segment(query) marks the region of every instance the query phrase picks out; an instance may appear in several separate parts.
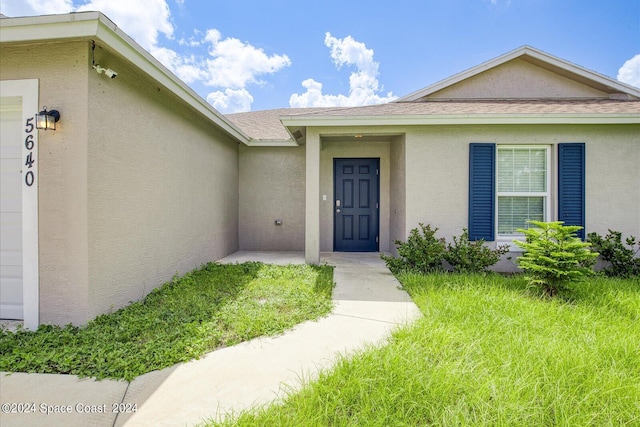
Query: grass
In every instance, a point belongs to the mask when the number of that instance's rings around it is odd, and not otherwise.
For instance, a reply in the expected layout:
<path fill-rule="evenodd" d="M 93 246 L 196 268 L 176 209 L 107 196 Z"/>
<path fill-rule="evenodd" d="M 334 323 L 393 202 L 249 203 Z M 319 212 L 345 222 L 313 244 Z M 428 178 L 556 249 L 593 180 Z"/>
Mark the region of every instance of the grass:
<path fill-rule="evenodd" d="M 523 278 L 494 275 L 442 275 L 403 275 L 399 278 L 424 314 L 424 318 L 396 332 L 384 347 L 365 349 L 350 358 L 340 358 L 333 369 L 323 372 L 316 381 L 306 382 L 300 391 L 290 395 L 280 404 L 241 413 L 217 425 L 230 426 L 429 426 L 640 426 L 640 279 L 620 280 L 597 277 L 554 299 L 544 298 L 537 289 L 528 288 Z"/>
<path fill-rule="evenodd" d="M 171 366 L 176 363 L 195 359 L 213 350 L 264 335 L 275 335 L 303 321 L 317 319 L 329 313 L 332 307 L 333 269 L 328 266 L 317 267 L 305 265 L 276 266 L 257 263 L 232 264 L 226 265 L 210 263 L 154 290 L 142 302 L 135 302 L 113 313 L 99 316 L 84 327 L 43 325 L 36 331 L 20 330 L 14 333 L 0 329 L 0 371 L 11 372 L 63 373 L 99 378 L 109 378 L 130 380 L 141 374 Z"/>

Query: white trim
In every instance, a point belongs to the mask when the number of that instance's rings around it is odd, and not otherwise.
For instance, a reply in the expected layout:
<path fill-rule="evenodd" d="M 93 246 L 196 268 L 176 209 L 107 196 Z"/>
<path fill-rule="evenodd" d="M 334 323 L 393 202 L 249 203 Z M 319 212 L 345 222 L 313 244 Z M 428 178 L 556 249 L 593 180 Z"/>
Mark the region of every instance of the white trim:
<path fill-rule="evenodd" d="M 99 12 L 79 12 L 70 14 L 14 18 L 4 18 L 0 20 L 0 39 L 3 43 L 18 42 L 40 42 L 56 40 L 72 39 L 76 40 L 80 39 L 93 40 L 109 47 L 139 68 L 150 77 L 179 97 L 192 107 L 235 139 L 247 145 L 250 140 L 246 135 L 165 67 L 104 15 Z"/>
<path fill-rule="evenodd" d="M 552 181 L 551 176 L 552 172 L 551 157 L 552 146 L 548 144 L 529 144 L 525 145 L 503 144 L 496 144 L 496 165 L 495 172 L 496 176 L 495 203 L 495 219 L 496 241 L 501 242 L 517 240 L 523 240 L 523 235 L 519 233 L 511 234 L 499 234 L 498 214 L 499 212 L 498 203 L 499 196 L 514 197 L 543 197 L 543 221 L 549 221 L 551 213 L 551 199 L 552 195 L 551 186 Z M 546 173 L 545 182 L 546 192 L 500 192 L 498 189 L 498 178 L 499 172 L 498 151 L 501 149 L 545 149 Z"/>
<path fill-rule="evenodd" d="M 427 87 L 411 93 L 393 102 L 410 102 L 415 101 L 474 76 L 503 64 L 519 57 L 526 56 L 542 62 L 556 69 L 573 74 L 583 79 L 591 81 L 600 86 L 603 86 L 613 91 L 621 92 L 636 97 L 640 97 L 640 90 L 631 86 L 580 66 L 569 62 L 529 46 L 522 46 L 512 51 L 461 72 Z"/>
<path fill-rule="evenodd" d="M 25 80 L 10 80 L 0 81 L 0 93 L 4 96 L 11 96 L 22 97 L 22 116 L 23 136 L 32 135 L 33 147 L 30 151 L 22 143 L 22 156 L 23 160 L 30 153 L 35 156 L 35 161 L 31 170 L 34 177 L 34 184 L 30 187 L 25 185 L 23 173 L 22 186 L 22 235 L 23 245 L 22 249 L 23 263 L 23 313 L 24 327 L 28 329 L 37 329 L 39 322 L 39 269 L 38 194 L 39 181 L 38 170 L 39 159 L 38 144 L 38 129 L 28 133 L 25 124 L 29 118 L 33 119 L 38 110 L 39 83 L 38 79 L 27 79 Z"/>
<path fill-rule="evenodd" d="M 251 139 L 247 144 L 248 146 L 253 147 L 295 147 L 300 145 L 296 141 L 292 140 L 269 140 Z"/>
<path fill-rule="evenodd" d="M 280 118 L 283 124 L 288 127 L 299 126 L 373 126 L 442 125 L 490 124 L 636 124 L 640 123 L 640 113 L 620 113 L 618 114 L 475 114 L 453 115 L 413 115 L 349 116 L 284 116 Z"/>

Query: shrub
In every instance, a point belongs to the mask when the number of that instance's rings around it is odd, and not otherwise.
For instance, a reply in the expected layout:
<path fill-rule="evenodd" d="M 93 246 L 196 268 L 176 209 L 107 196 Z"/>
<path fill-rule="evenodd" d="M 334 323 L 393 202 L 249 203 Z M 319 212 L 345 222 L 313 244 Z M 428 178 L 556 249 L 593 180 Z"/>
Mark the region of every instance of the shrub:
<path fill-rule="evenodd" d="M 393 273 L 406 272 L 429 273 L 443 270 L 443 261 L 445 260 L 452 266 L 454 271 L 468 273 L 484 271 L 499 260 L 500 256 L 508 252 L 507 246 L 501 246 L 494 250 L 484 245 L 483 240 L 473 242 L 469 241 L 467 229 L 463 228 L 463 234 L 459 237 L 453 236 L 454 245 L 446 244 L 445 238 L 436 238 L 437 228 L 432 229 L 430 225 L 420 223 L 418 228 L 412 229 L 406 242 L 395 241 L 399 256 L 394 258 L 386 255 L 381 255 L 387 266 Z"/>
<path fill-rule="evenodd" d="M 444 258 L 445 248 L 445 239 L 434 237 L 439 228 L 432 229 L 430 225 L 425 225 L 420 223 L 418 228 L 412 229 L 406 242 L 396 240 L 395 242 L 398 252 L 398 257 L 387 256 L 383 254 L 381 257 L 385 262 L 386 266 L 394 273 L 405 271 L 421 272 L 424 273 L 442 270 L 442 262 Z"/>
<path fill-rule="evenodd" d="M 602 270 L 607 276 L 616 277 L 625 277 L 640 276 L 640 260 L 637 256 L 640 251 L 640 242 L 633 236 L 625 239 L 626 247 L 622 240 L 622 233 L 617 231 L 613 231 L 609 229 L 607 234 L 604 238 L 595 232 L 589 233 L 587 237 L 594 249 L 599 252 L 603 260 L 610 264 Z"/>
<path fill-rule="evenodd" d="M 564 226 L 562 221 L 552 222 L 528 221 L 536 227 L 517 230 L 525 234 L 525 242 L 515 241 L 513 242 L 525 250 L 524 254 L 518 258 L 519 267 L 523 269 L 530 284 L 538 285 L 550 296 L 554 295 L 560 290 L 564 289 L 567 283 L 583 280 L 585 276 L 593 273 L 593 266 L 598 254 L 589 250 L 590 244 L 582 241 L 576 236 L 576 232 L 583 227 L 577 226 Z"/>
<path fill-rule="evenodd" d="M 468 273 L 472 273 L 485 272 L 491 266 L 495 264 L 499 261 L 501 255 L 506 254 L 509 250 L 507 245 L 499 246 L 493 250 L 488 247 L 484 244 L 484 240 L 470 242 L 467 229 L 463 227 L 463 234 L 459 237 L 453 236 L 453 244 L 447 244 L 447 251 L 444 256 L 445 260 L 450 264 L 455 272 Z"/>

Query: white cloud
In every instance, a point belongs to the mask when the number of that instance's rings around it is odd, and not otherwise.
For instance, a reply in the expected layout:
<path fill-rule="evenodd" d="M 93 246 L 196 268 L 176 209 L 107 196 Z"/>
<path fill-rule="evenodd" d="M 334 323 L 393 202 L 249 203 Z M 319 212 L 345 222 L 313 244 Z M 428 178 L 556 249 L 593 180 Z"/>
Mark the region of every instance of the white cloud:
<path fill-rule="evenodd" d="M 206 86 L 220 89 L 207 94 L 207 101 L 217 109 L 224 113 L 249 111 L 254 99 L 247 89 L 249 84 L 262 84 L 260 76 L 274 73 L 292 63 L 286 55 L 267 55 L 263 50 L 234 38 L 223 38 L 221 33 L 216 29 L 210 29 L 203 33 L 195 29 L 192 38 L 177 40 L 184 49 L 184 53 L 179 53 L 174 50 L 160 46 L 147 34 L 146 39 L 153 43 L 150 47 L 151 54 L 189 85 L 199 81 Z"/>
<path fill-rule="evenodd" d="M 207 69 L 209 76 L 208 85 L 216 87 L 242 88 L 251 83 L 261 83 L 257 76 L 265 74 L 272 74 L 291 64 L 290 59 L 285 55 L 275 55 L 269 56 L 262 50 L 234 38 L 223 39 L 218 30 L 213 29 L 206 32 L 205 40 L 210 44 L 209 55 L 213 58 L 207 60 Z"/>
<path fill-rule="evenodd" d="M 226 113 L 248 112 L 254 99 L 251 95 L 245 88 L 235 89 L 226 88 L 224 92 L 220 91 L 211 92 L 207 97 L 207 101 L 215 108 Z"/>
<path fill-rule="evenodd" d="M 176 75 L 187 83 L 201 82 L 206 86 L 220 89 L 207 94 L 207 101 L 223 113 L 227 113 L 249 111 L 254 99 L 247 89 L 250 84 L 262 84 L 261 76 L 275 73 L 292 63 L 286 55 L 267 55 L 263 50 L 234 38 L 223 38 L 221 33 L 215 29 L 208 29 L 204 35 L 196 30 L 193 37 L 182 43 L 183 46 L 193 48 L 197 53 L 189 55 L 185 54 L 181 55 L 172 50 L 164 48 L 157 48 L 152 52 L 156 58 L 173 71 Z"/>
<path fill-rule="evenodd" d="M 365 44 L 357 41 L 350 36 L 340 39 L 334 37 L 329 33 L 325 34 L 325 45 L 329 48 L 332 61 L 339 70 L 344 65 L 355 67 L 356 71 L 352 72 L 349 79 L 349 95 L 331 95 L 322 93 L 322 84 L 312 79 L 303 80 L 302 85 L 306 90 L 305 94 L 292 94 L 289 102 L 291 107 L 305 107 L 356 106 L 377 104 L 389 102 L 398 99 L 390 92 L 385 96 L 378 95 L 381 89 L 377 78 L 379 64 L 373 60 L 374 53 L 373 49 L 367 49 Z"/>
<path fill-rule="evenodd" d="M 500 0 L 482 0 L 486 2 L 489 1 L 492 5 L 496 5 L 501 2 L 500 1 Z M 504 3 L 508 6 L 510 6 L 511 2 L 511 0 L 505 0 Z"/>
<path fill-rule="evenodd" d="M 73 0 L 2 0 L 0 5 L 2 13 L 8 16 L 28 16 L 51 13 L 66 13 L 74 11 L 101 11 L 119 27 L 187 84 L 200 83 L 217 90 L 208 94 L 207 99 L 213 106 L 223 112 L 249 111 L 254 98 L 247 89 L 248 85 L 263 84 L 261 76 L 275 73 L 292 63 L 286 55 L 270 55 L 250 44 L 231 37 L 223 38 L 218 30 L 210 29 L 205 32 L 194 30 L 192 37 L 175 41 L 181 47 L 179 52 L 166 46 L 161 38 L 173 39 L 175 29 L 171 19 L 171 11 L 166 0 L 139 0 L 133 1 L 111 0 L 85 0 L 82 4 L 77 0 L 74 5 Z M 176 0 L 178 7 L 184 7 L 184 0 Z"/>
<path fill-rule="evenodd" d="M 73 9 L 73 4 L 72 0 L 3 0 L 0 4 L 0 12 L 8 17 L 31 16 L 41 14 L 61 14 L 71 12 Z"/>
<path fill-rule="evenodd" d="M 636 87 L 640 89 L 640 54 L 637 54 L 632 58 L 625 62 L 618 72 L 617 79 L 622 82 Z"/>
<path fill-rule="evenodd" d="M 159 33 L 164 34 L 168 38 L 172 38 L 174 29 L 173 25 L 170 21 L 170 10 L 165 0 L 140 0 L 132 1 L 96 0 L 90 0 L 90 1 L 78 7 L 76 11 L 101 11 L 143 47 L 148 50 L 153 54 L 153 49 L 157 46 Z"/>
<path fill-rule="evenodd" d="M 151 51 L 158 43 L 158 34 L 162 32 L 168 39 L 172 37 L 174 28 L 170 21 L 170 10 L 165 0 L 144 0 L 128 1 L 106 0 L 90 0 L 81 4 L 68 0 L 3 0 L 0 4 L 1 12 L 9 17 L 67 13 L 75 11 L 100 11 L 112 20 L 138 43 L 146 49 Z"/>
<path fill-rule="evenodd" d="M 201 64 L 203 61 L 194 55 L 180 55 L 174 50 L 162 47 L 153 47 L 152 52 L 154 57 L 178 76 L 182 80 L 188 84 L 198 81 L 204 80 L 208 78 L 206 73 Z"/>

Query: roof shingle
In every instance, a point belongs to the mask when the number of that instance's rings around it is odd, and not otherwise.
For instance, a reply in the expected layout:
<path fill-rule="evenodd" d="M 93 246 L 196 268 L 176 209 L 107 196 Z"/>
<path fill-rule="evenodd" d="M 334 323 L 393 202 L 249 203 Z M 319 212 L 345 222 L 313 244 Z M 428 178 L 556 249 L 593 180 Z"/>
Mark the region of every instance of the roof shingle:
<path fill-rule="evenodd" d="M 319 117 L 340 118 L 406 116 L 474 116 L 481 117 L 485 115 L 525 115 L 538 116 L 564 114 L 604 114 L 640 114 L 640 100 L 630 100 L 592 99 L 586 100 L 480 100 L 391 103 L 370 106 L 339 108 L 287 108 L 232 114 L 225 116 L 250 137 L 257 140 L 290 140 L 291 136 L 282 124 L 280 117 L 291 116 L 315 118 Z"/>

